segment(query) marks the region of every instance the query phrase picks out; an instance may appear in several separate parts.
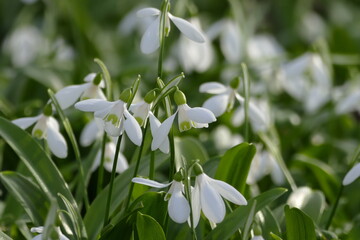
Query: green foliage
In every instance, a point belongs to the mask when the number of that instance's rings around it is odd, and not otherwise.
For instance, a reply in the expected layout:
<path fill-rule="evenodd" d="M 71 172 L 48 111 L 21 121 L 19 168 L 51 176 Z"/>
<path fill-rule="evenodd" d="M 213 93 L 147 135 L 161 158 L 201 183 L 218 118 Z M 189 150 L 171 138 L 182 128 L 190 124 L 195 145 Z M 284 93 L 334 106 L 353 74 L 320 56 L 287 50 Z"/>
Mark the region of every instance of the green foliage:
<path fill-rule="evenodd" d="M 310 217 L 308 216 L 303 212 L 299 209 L 295 208 L 290 208 L 289 206 L 285 206 L 286 231 L 287 240 L 301 240 L 305 239 L 310 240 L 314 240 L 316 239 L 315 228 L 314 224 Z"/>

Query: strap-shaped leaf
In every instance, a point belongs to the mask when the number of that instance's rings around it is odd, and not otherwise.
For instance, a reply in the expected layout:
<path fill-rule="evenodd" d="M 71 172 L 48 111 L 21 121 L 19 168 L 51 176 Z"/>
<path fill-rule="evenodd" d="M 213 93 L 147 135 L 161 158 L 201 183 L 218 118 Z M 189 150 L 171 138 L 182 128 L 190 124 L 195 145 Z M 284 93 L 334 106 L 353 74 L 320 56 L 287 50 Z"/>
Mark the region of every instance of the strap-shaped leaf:
<path fill-rule="evenodd" d="M 137 215 L 137 220 L 136 224 L 138 236 L 139 236 L 139 240 L 166 240 L 165 235 L 163 230 L 160 225 L 155 219 L 148 215 L 138 212 Z"/>
<path fill-rule="evenodd" d="M 287 240 L 314 240 L 316 239 L 315 228 L 314 224 L 312 220 L 312 219 L 299 209 L 295 208 L 291 208 L 287 205 L 286 207 L 285 205 L 285 212 L 286 230 Z"/>

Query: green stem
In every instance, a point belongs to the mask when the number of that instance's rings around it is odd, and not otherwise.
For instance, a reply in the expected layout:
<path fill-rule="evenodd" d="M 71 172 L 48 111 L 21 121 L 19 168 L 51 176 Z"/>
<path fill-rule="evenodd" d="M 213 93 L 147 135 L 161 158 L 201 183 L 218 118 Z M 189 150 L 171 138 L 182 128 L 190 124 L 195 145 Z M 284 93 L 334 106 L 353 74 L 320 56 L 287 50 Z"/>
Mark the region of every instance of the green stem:
<path fill-rule="evenodd" d="M 85 183 L 84 172 L 80 155 L 80 153 L 75 136 L 70 123 L 68 119 L 65 115 L 58 102 L 52 90 L 48 88 L 48 93 L 61 119 L 68 136 L 73 147 L 74 153 L 78 164 L 79 170 L 80 176 L 79 174 L 80 179 L 79 184 L 77 190 L 77 196 L 79 196 L 79 199 L 83 198 L 85 205 L 86 210 L 90 209 L 89 208 L 89 202 L 88 197 L 87 188 Z"/>
<path fill-rule="evenodd" d="M 100 59 L 96 58 L 93 60 L 98 64 L 102 71 L 105 82 L 106 90 L 106 96 L 109 102 L 110 101 L 112 100 L 111 95 L 111 77 L 108 70 L 106 66 Z"/>
<path fill-rule="evenodd" d="M 332 221 L 332 220 L 334 216 L 339 203 L 340 198 L 341 198 L 343 192 L 344 186 L 341 184 L 336 200 L 332 209 L 328 220 L 326 224 L 325 228 L 327 231 L 330 226 Z"/>
<path fill-rule="evenodd" d="M 246 64 L 242 63 L 241 65 L 244 77 L 244 106 L 245 118 L 244 122 L 245 128 L 245 134 L 244 132 L 245 141 L 248 142 L 250 141 L 249 136 L 249 109 L 250 91 L 250 81 L 248 76 L 248 72 Z"/>
<path fill-rule="evenodd" d="M 109 220 L 109 214 L 111 201 L 113 186 L 114 181 L 116 173 L 116 168 L 118 160 L 119 153 L 120 151 L 120 147 L 122 136 L 121 134 L 118 138 L 116 147 L 114 159 L 113 163 L 111 176 L 107 201 L 105 213 L 104 222 L 103 226 L 105 227 Z"/>
<path fill-rule="evenodd" d="M 163 57 L 165 45 L 165 40 L 166 34 L 165 30 L 167 13 L 168 5 L 168 4 L 167 0 L 165 0 L 163 4 L 160 26 L 160 49 L 158 63 L 158 77 L 162 78 L 163 68 Z"/>
<path fill-rule="evenodd" d="M 97 194 L 102 190 L 103 184 L 104 166 L 104 162 L 105 160 L 104 158 L 105 154 L 105 150 L 107 138 L 107 135 L 105 131 L 102 140 L 100 164 L 99 169 L 97 185 L 97 190 L 96 192 Z"/>
<path fill-rule="evenodd" d="M 193 213 L 191 198 L 191 187 L 190 178 L 187 176 L 186 176 L 185 181 L 185 195 L 189 202 L 190 208 L 190 223 L 192 231 L 192 238 L 193 240 L 197 240 L 197 237 L 194 225 L 193 216 L 192 211 Z M 188 174 L 187 170 L 186 172 L 186 175 Z"/>
<path fill-rule="evenodd" d="M 133 176 L 132 178 L 136 177 L 138 173 L 140 162 L 144 146 L 146 136 L 149 124 L 149 120 L 146 124 L 143 135 L 142 143 L 141 143 L 137 159 L 134 171 Z M 130 185 L 128 195 L 125 202 L 124 207 L 124 212 L 126 212 L 129 206 L 132 194 L 133 192 L 134 184 L 131 180 Z"/>

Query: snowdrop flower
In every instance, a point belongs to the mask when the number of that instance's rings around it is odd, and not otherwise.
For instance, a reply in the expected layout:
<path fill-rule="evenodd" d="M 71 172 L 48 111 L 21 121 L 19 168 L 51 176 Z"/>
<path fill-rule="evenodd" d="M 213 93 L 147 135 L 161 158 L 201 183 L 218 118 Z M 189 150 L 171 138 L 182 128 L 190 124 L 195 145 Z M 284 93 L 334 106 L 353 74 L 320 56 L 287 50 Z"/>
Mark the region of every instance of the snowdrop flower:
<path fill-rule="evenodd" d="M 51 151 L 56 157 L 61 158 L 67 158 L 67 146 L 66 142 L 64 138 L 59 131 L 59 125 L 56 119 L 52 117 L 52 108 L 50 104 L 45 106 L 43 113 L 39 115 L 34 117 L 29 117 L 21 118 L 11 121 L 16 125 L 23 129 L 27 128 L 34 124 L 35 125 L 32 131 L 32 136 L 33 136 L 39 139 L 45 139 Z"/>
<path fill-rule="evenodd" d="M 111 173 L 115 154 L 116 146 L 116 145 L 112 140 L 111 142 L 107 142 L 105 146 L 104 164 L 104 168 L 109 172 Z M 120 174 L 121 173 L 128 169 L 128 163 L 124 155 L 120 152 L 119 153 L 118 160 L 116 168 L 116 172 Z M 97 154 L 94 161 L 91 171 L 94 171 L 100 166 L 101 162 L 101 149 Z"/>
<path fill-rule="evenodd" d="M 141 129 L 138 123 L 134 117 L 129 113 L 126 107 L 127 102 L 131 95 L 131 89 L 126 89 L 120 96 L 120 100 L 112 102 L 100 99 L 90 99 L 79 102 L 75 104 L 75 108 L 87 112 L 94 112 L 94 116 L 97 118 L 102 119 L 102 124 L 105 130 L 110 136 L 115 137 L 119 136 L 125 131 L 131 141 L 136 145 L 140 146 L 142 141 L 142 134 Z"/>
<path fill-rule="evenodd" d="M 44 230 L 44 227 L 42 226 L 38 227 L 34 227 L 29 230 L 33 233 L 41 233 L 32 239 L 33 240 L 42 240 L 43 238 L 42 234 Z M 59 239 L 60 240 L 68 240 L 70 239 L 66 237 L 61 231 L 59 227 L 56 227 L 55 230 L 57 232 Z"/>
<path fill-rule="evenodd" d="M 360 111 L 360 105 L 359 107 L 360 97 L 360 85 L 359 76 L 357 80 L 358 81 L 349 81 L 345 84 L 339 87 L 333 89 L 333 101 L 335 104 L 335 110 L 336 114 L 340 114 L 338 115 L 349 113 L 353 111 Z"/>
<path fill-rule="evenodd" d="M 262 150 L 262 146 L 256 146 L 257 150 L 257 151 L 251 163 L 251 164 L 247 180 L 246 179 L 247 184 L 254 184 L 268 174 L 270 174 L 272 180 L 275 184 L 280 185 L 284 183 L 285 179 L 280 167 L 276 161 L 272 154 L 265 150 Z"/>
<path fill-rule="evenodd" d="M 155 17 L 154 21 L 150 25 L 145 32 L 141 40 L 141 51 L 146 54 L 150 54 L 158 49 L 160 45 L 160 23 L 162 14 L 166 14 L 165 19 L 165 31 L 167 36 L 170 31 L 170 19 L 174 23 L 177 28 L 186 36 L 193 41 L 201 43 L 205 42 L 205 39 L 202 33 L 197 29 L 190 23 L 182 18 L 176 17 L 171 14 L 165 9 L 169 7 L 169 4 L 166 4 L 164 11 L 161 11 L 155 8 L 145 8 L 138 11 L 137 14 L 138 17 Z"/>
<path fill-rule="evenodd" d="M 65 109 L 71 106 L 81 97 L 82 100 L 95 98 L 98 99 L 106 99 L 106 98 L 101 89 L 105 87 L 104 81 L 101 78 L 101 74 L 90 73 L 83 79 L 86 83 L 78 85 L 71 85 L 64 88 L 57 92 L 55 95 L 62 109 Z"/>
<path fill-rule="evenodd" d="M 235 204 L 240 205 L 247 205 L 247 201 L 240 192 L 239 192 L 233 187 L 225 182 L 211 178 L 203 172 L 202 168 L 199 164 L 195 164 L 194 169 L 196 176 L 194 189 L 192 191 L 192 199 L 191 199 L 193 218 L 193 223 L 196 228 L 199 221 L 201 210 L 207 218 L 212 222 L 219 223 L 224 219 L 226 212 L 225 204 L 222 197 Z"/>
<path fill-rule="evenodd" d="M 225 111 L 230 111 L 233 107 L 236 98 L 239 102 L 243 102 L 245 100 L 237 93 L 237 89 L 239 85 L 239 78 L 235 78 L 231 81 L 230 86 L 226 86 L 220 83 L 216 82 L 210 82 L 200 85 L 199 91 L 204 93 L 216 94 L 204 102 L 203 107 L 208 109 L 213 112 L 216 117 L 218 117 L 225 113 Z"/>
<path fill-rule="evenodd" d="M 264 238 L 260 235 L 255 235 L 250 239 L 253 240 L 264 240 Z"/>
<path fill-rule="evenodd" d="M 86 124 L 82 131 L 80 135 L 80 145 L 84 147 L 87 147 L 91 145 L 96 139 L 101 137 L 103 133 L 104 129 L 104 128 L 102 125 L 102 120 L 97 118 L 94 118 L 93 120 Z"/>
<path fill-rule="evenodd" d="M 214 52 L 210 43 L 208 40 L 206 35 L 203 35 L 205 39 L 205 43 L 200 43 L 192 41 L 188 38 L 187 38 L 182 35 L 179 40 L 178 45 L 176 49 L 177 53 L 176 55 L 179 57 L 180 63 L 186 72 L 190 72 L 194 71 L 200 72 L 204 72 L 209 69 L 214 59 Z M 189 21 L 199 29 L 201 29 L 200 24 L 200 20 L 197 18 L 193 18 Z"/>
<path fill-rule="evenodd" d="M 155 139 L 155 135 L 156 133 L 159 129 L 161 125 L 161 122 L 154 116 L 152 112 L 151 111 L 149 116 L 150 124 L 151 133 L 153 137 L 153 139 Z M 168 133 L 167 131 L 166 135 L 163 135 L 162 141 L 157 148 L 153 148 L 153 144 L 152 147 L 152 151 L 154 151 L 157 149 L 166 154 L 170 153 L 169 152 L 169 140 L 167 135 Z M 173 119 L 171 117 L 164 121 L 164 125 L 162 126 L 170 126 L 169 128 L 171 127 Z"/>
<path fill-rule="evenodd" d="M 356 180 L 356 179 L 360 177 L 360 163 L 358 163 L 348 172 L 343 180 L 343 183 L 341 183 L 345 186 L 350 184 Z"/>
<path fill-rule="evenodd" d="M 234 20 L 230 19 L 224 19 L 217 22 L 211 26 L 207 33 L 211 41 L 220 35 L 220 48 L 226 60 L 230 63 L 234 64 L 239 63 L 244 54 L 243 49 L 244 40 L 241 31 L 240 27 Z"/>
<path fill-rule="evenodd" d="M 330 99 L 331 81 L 329 70 L 322 59 L 318 54 L 309 54 L 307 53 L 291 61 L 283 66 L 280 73 L 280 77 L 285 91 L 297 100 L 303 102 L 305 110 L 309 113 L 313 113 L 325 104 Z"/>
<path fill-rule="evenodd" d="M 186 222 L 189 217 L 190 213 L 190 206 L 187 200 L 184 196 L 184 186 L 182 183 L 183 176 L 178 171 L 174 176 L 174 180 L 167 184 L 159 183 L 155 181 L 147 179 L 136 177 L 132 179 L 132 182 L 141 184 L 156 188 L 164 188 L 170 186 L 170 188 L 166 195 L 164 199 L 165 201 L 169 200 L 168 207 L 168 212 L 170 217 L 174 222 L 178 223 L 182 223 Z"/>
<path fill-rule="evenodd" d="M 205 108 L 199 107 L 192 108 L 187 105 L 186 98 L 183 92 L 177 90 L 174 94 L 174 98 L 175 102 L 178 106 L 177 111 L 171 116 L 163 122 L 153 134 L 153 139 L 151 147 L 152 151 L 158 149 L 161 145 L 165 144 L 167 137 L 172 125 L 176 115 L 178 115 L 178 120 L 179 130 L 182 132 L 188 130 L 192 128 L 201 128 L 208 127 L 209 123 L 216 121 L 214 114 L 209 110 Z"/>
<path fill-rule="evenodd" d="M 148 92 L 145 97 L 144 100 L 139 103 L 135 104 L 132 104 L 129 110 L 134 113 L 133 114 L 134 118 L 136 119 L 140 126 L 144 126 L 146 121 L 149 116 L 152 104 L 152 103 L 156 97 L 156 91 L 152 90 L 153 91 Z"/>

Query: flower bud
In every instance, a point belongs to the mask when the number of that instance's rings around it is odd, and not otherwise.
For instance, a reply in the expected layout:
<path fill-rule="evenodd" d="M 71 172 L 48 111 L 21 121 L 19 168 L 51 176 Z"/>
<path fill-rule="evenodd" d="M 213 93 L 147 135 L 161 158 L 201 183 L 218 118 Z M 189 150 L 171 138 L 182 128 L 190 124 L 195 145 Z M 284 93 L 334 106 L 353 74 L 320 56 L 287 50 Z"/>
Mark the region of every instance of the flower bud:
<path fill-rule="evenodd" d="M 131 88 L 128 88 L 124 90 L 121 94 L 119 98 L 122 101 L 126 103 L 129 101 L 132 95 L 132 91 Z"/>
<path fill-rule="evenodd" d="M 101 73 L 97 73 L 92 82 L 93 82 L 94 85 L 99 85 L 102 79 L 102 74 Z"/>
<path fill-rule="evenodd" d="M 185 94 L 181 91 L 180 90 L 176 90 L 174 94 L 174 99 L 176 104 L 178 105 L 182 105 L 187 103 Z"/>
<path fill-rule="evenodd" d="M 230 83 L 230 87 L 233 89 L 237 89 L 239 87 L 240 81 L 240 77 L 235 77 Z"/>
<path fill-rule="evenodd" d="M 46 116 L 51 116 L 52 114 L 52 106 L 50 103 L 46 105 L 43 110 L 43 114 Z"/>
<path fill-rule="evenodd" d="M 184 177 L 182 171 L 181 170 L 177 172 L 174 174 L 174 175 L 173 179 L 178 182 L 180 182 L 184 180 Z"/>
<path fill-rule="evenodd" d="M 155 99 L 157 95 L 156 91 L 154 90 L 149 91 L 146 95 L 145 94 L 144 101 L 149 104 L 153 102 Z"/>
<path fill-rule="evenodd" d="M 196 177 L 197 176 L 201 174 L 203 174 L 203 170 L 200 164 L 199 163 L 195 163 L 193 167 Z"/>

